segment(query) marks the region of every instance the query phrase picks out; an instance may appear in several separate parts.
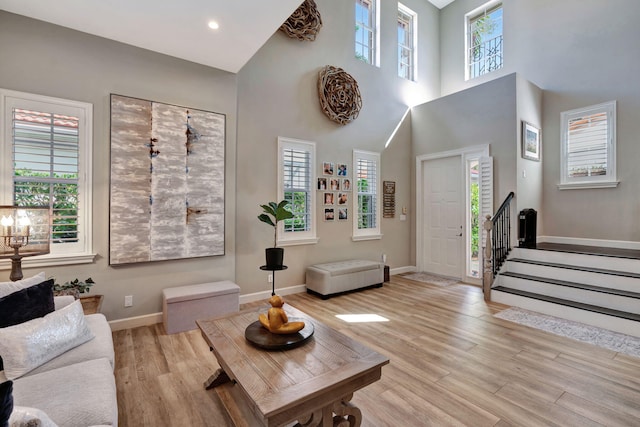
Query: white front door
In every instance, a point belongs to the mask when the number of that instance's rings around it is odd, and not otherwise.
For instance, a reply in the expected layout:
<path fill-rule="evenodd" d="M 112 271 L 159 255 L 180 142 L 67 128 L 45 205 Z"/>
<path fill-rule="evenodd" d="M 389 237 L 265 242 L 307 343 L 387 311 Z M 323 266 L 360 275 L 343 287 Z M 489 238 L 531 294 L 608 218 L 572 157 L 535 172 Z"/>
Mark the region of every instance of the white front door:
<path fill-rule="evenodd" d="M 454 156 L 439 159 L 427 160 L 423 163 L 423 228 L 423 259 L 424 271 L 440 275 L 458 278 L 462 278 L 462 254 L 463 232 L 462 185 L 462 162 L 460 156 Z"/>

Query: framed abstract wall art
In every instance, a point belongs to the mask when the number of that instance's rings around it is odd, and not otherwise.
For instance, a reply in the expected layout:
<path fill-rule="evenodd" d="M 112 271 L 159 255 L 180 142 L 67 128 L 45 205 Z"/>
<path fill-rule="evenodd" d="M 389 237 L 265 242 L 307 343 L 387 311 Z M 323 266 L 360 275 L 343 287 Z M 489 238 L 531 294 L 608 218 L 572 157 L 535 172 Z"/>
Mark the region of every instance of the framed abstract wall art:
<path fill-rule="evenodd" d="M 109 237 L 109 265 L 222 255 L 225 249 L 224 231 L 225 227 L 225 114 L 211 112 L 111 94 L 111 141 Z"/>

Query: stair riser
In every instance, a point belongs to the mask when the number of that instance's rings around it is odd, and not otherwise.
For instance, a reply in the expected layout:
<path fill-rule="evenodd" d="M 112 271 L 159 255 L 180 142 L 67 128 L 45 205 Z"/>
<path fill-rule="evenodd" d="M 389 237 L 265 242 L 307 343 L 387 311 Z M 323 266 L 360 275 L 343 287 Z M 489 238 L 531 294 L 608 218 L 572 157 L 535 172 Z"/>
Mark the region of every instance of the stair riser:
<path fill-rule="evenodd" d="M 636 314 L 640 314 L 640 299 L 626 297 L 590 291 L 524 279 L 505 276 L 502 278 L 501 285 L 507 287 L 573 301 L 627 312 Z"/>
<path fill-rule="evenodd" d="M 518 262 L 509 261 L 506 265 L 506 271 L 553 279 L 566 281 L 597 286 L 614 289 L 640 293 L 640 279 L 615 275 L 590 272 L 531 264 Z"/>
<path fill-rule="evenodd" d="M 640 260 L 602 256 L 578 254 L 553 251 L 525 249 L 523 248 L 514 248 L 509 258 L 521 258 L 539 261 L 603 269 L 623 271 L 640 274 Z"/>
<path fill-rule="evenodd" d="M 569 307 L 502 292 L 498 291 L 491 291 L 491 298 L 492 301 L 533 311 L 595 326 L 630 335 L 640 337 L 640 327 L 638 327 L 638 322 Z"/>

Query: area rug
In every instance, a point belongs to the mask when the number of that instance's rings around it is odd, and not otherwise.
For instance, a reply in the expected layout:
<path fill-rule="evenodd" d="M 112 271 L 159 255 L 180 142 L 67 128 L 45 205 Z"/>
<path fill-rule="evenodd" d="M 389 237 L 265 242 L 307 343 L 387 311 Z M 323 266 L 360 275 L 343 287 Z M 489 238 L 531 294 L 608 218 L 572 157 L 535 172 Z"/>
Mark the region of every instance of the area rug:
<path fill-rule="evenodd" d="M 597 327 L 552 316 L 517 308 L 510 308 L 494 314 L 494 317 L 542 330 L 565 337 L 595 345 L 628 355 L 640 358 L 640 338 L 623 334 Z"/>
<path fill-rule="evenodd" d="M 454 279 L 449 279 L 444 277 L 438 276 L 423 272 L 415 273 L 402 276 L 407 279 L 428 283 L 438 286 L 447 286 L 458 283 L 460 282 Z"/>

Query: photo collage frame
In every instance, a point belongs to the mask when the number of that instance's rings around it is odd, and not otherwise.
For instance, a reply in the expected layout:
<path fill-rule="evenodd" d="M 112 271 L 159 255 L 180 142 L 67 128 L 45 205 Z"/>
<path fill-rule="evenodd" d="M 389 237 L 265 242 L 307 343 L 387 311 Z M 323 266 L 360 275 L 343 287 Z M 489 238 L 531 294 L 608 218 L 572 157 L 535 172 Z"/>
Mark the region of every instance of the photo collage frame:
<path fill-rule="evenodd" d="M 349 167 L 346 163 L 338 162 L 338 163 L 326 161 L 322 163 L 322 176 L 317 179 L 317 190 L 322 193 L 322 211 L 324 221 L 347 221 L 349 218 L 349 203 L 351 199 L 353 183 L 349 173 Z"/>

